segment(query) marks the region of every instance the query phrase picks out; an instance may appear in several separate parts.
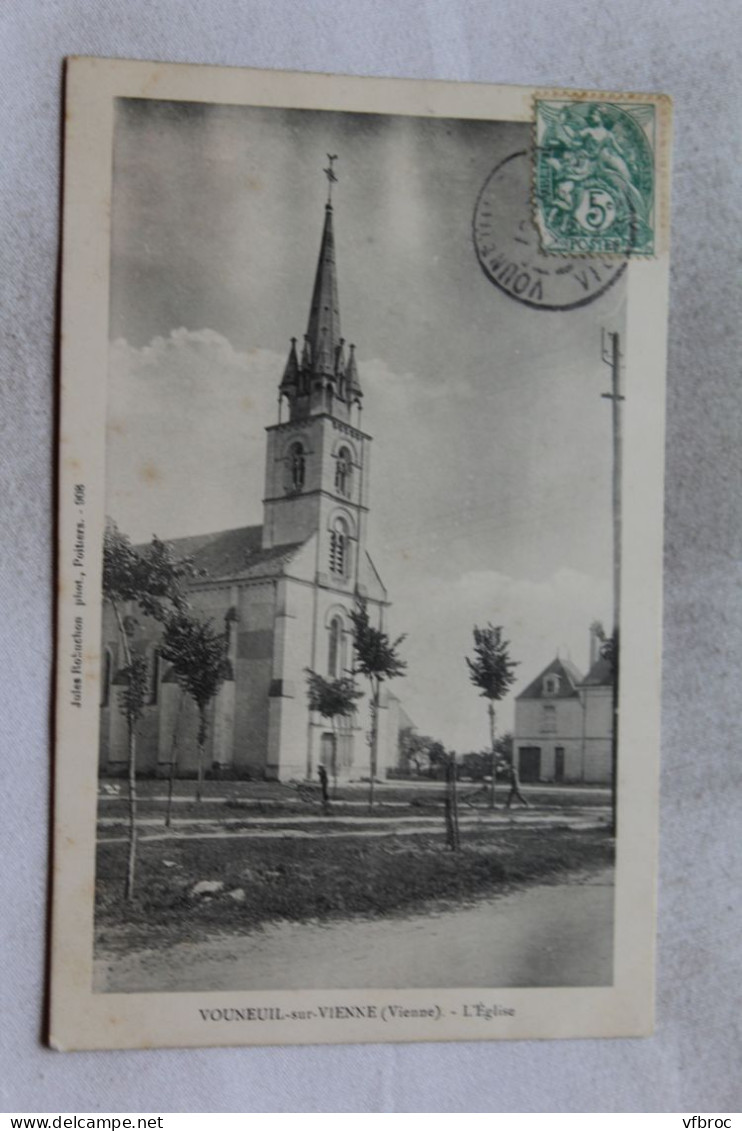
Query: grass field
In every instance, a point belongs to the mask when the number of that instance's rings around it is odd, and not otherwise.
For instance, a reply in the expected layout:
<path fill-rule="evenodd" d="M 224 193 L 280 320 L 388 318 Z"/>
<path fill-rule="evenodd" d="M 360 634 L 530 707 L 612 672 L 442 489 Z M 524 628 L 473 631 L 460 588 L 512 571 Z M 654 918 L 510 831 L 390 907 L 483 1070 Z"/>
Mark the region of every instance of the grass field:
<path fill-rule="evenodd" d="M 322 920 L 358 914 L 377 916 L 417 909 L 433 901 L 459 902 L 528 882 L 573 871 L 607 866 L 613 859 L 613 841 L 605 831 L 517 828 L 496 830 L 471 828 L 462 835 L 462 850 L 456 854 L 445 851 L 443 832 L 408 839 L 390 834 L 374 840 L 352 835 L 324 839 L 322 834 L 305 839 L 280 838 L 270 841 L 227 839 L 144 842 L 139 845 L 135 899 L 126 904 L 122 897 L 127 845 L 100 843 L 97 860 L 96 919 L 98 945 L 110 947 L 192 940 L 218 931 L 239 932 L 273 920 Z M 207 880 L 215 890 L 194 895 L 194 885 Z"/>

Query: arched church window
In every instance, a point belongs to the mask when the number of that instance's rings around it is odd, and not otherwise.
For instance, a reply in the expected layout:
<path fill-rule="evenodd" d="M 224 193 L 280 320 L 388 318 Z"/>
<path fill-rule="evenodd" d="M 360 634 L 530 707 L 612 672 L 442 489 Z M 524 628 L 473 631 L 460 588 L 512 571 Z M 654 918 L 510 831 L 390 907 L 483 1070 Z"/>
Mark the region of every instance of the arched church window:
<path fill-rule="evenodd" d="M 328 674 L 331 679 L 337 679 L 341 677 L 345 668 L 345 654 L 342 619 L 336 615 L 332 620 L 329 627 L 328 658 Z"/>
<path fill-rule="evenodd" d="M 352 464 L 350 452 L 346 447 L 340 449 L 336 458 L 335 479 L 335 488 L 338 493 L 346 497 L 350 496 L 351 488 Z"/>
<path fill-rule="evenodd" d="M 296 491 L 302 491 L 305 485 L 306 465 L 306 456 L 302 444 L 297 441 L 290 446 L 288 460 L 288 484 L 289 490 Z"/>
<path fill-rule="evenodd" d="M 330 571 L 339 576 L 347 575 L 348 559 L 348 525 L 342 517 L 337 517 L 334 522 L 330 534 Z"/>

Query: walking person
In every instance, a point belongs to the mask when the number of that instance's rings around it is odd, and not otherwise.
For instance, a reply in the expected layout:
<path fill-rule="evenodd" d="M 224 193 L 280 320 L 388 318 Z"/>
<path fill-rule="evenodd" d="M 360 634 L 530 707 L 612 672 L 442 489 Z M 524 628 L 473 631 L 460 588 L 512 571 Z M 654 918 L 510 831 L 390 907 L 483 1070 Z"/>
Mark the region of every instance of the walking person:
<path fill-rule="evenodd" d="M 323 806 L 326 810 L 329 805 L 329 784 L 327 771 L 324 765 L 320 764 L 318 768 L 318 773 L 321 789 Z"/>
<path fill-rule="evenodd" d="M 530 803 L 521 792 L 520 787 L 520 782 L 515 760 L 513 755 L 512 760 L 508 759 L 503 762 L 504 769 L 506 778 L 510 785 L 510 789 L 506 803 L 506 809 L 510 809 L 513 800 L 518 800 L 525 808 L 530 808 Z"/>

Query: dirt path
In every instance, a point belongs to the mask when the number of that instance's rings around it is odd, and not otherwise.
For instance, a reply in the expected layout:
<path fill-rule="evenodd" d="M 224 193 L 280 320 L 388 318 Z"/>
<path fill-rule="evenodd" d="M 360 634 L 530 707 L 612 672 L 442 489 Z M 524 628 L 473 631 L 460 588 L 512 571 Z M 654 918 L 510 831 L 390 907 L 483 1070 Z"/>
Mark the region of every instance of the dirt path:
<path fill-rule="evenodd" d="M 154 831 L 141 832 L 139 843 L 193 839 L 272 839 L 321 837 L 327 839 L 352 836 L 364 837 L 411 836 L 442 832 L 442 821 L 440 817 L 363 818 L 351 817 L 329 819 L 321 816 L 300 816 L 283 818 L 259 818 L 226 820 L 214 818 L 173 819 L 171 828 L 164 828 L 161 818 L 143 818 L 138 821 L 140 828 Z M 467 815 L 460 816 L 460 823 L 464 828 L 486 826 L 535 827 L 558 826 L 569 830 L 602 828 L 606 826 L 608 817 L 603 809 L 582 809 L 556 813 L 534 813 L 517 811 L 513 814 Z M 127 843 L 128 837 L 120 834 L 125 822 L 118 818 L 103 818 L 98 820 L 100 845 Z"/>
<path fill-rule="evenodd" d="M 145 992 L 313 988 L 382 988 L 464 986 L 485 987 L 606 985 L 612 980 L 613 872 L 607 869 L 548 884 L 539 884 L 457 909 L 380 920 L 354 919 L 326 923 L 277 923 L 244 935 L 221 936 L 199 943 L 184 943 L 159 950 L 141 950 L 122 955 L 103 952 L 95 962 L 95 987 L 98 992 Z"/>

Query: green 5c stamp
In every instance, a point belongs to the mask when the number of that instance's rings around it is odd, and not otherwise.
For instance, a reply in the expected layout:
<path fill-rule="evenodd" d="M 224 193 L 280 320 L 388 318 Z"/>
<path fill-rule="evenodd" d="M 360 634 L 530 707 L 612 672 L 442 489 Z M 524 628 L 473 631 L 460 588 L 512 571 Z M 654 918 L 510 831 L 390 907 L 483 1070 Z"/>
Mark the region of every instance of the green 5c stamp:
<path fill-rule="evenodd" d="M 655 247 L 655 106 L 650 103 L 537 99 L 534 195 L 535 214 L 544 253 L 653 256 Z"/>

